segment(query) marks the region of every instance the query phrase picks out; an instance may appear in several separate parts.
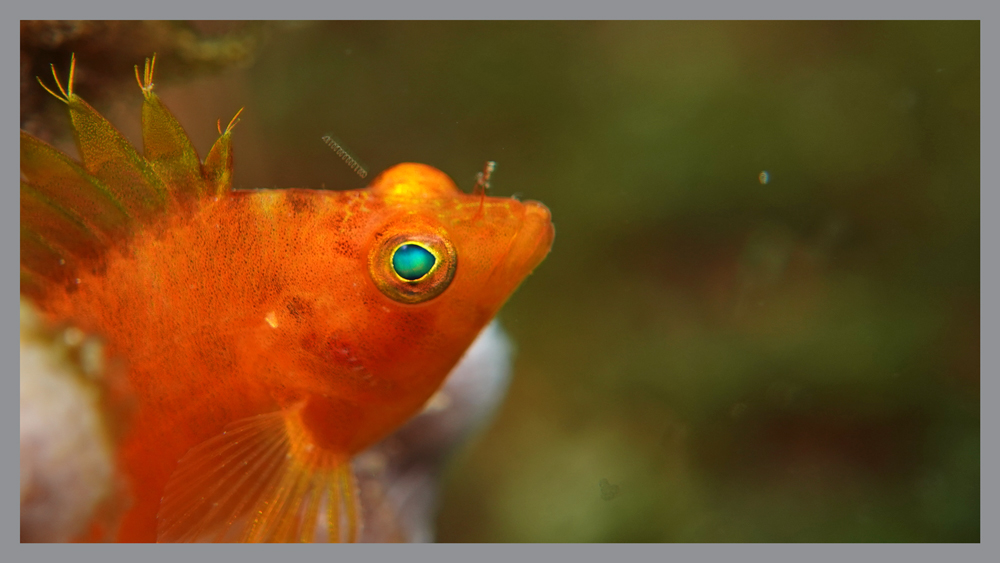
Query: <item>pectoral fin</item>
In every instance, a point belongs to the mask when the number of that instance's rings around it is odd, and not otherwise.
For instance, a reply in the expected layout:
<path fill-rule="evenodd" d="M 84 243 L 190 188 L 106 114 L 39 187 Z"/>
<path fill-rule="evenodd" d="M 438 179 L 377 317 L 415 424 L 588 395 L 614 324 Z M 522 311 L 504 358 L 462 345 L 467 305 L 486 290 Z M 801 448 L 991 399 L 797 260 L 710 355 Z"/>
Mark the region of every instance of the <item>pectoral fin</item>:
<path fill-rule="evenodd" d="M 244 419 L 230 425 L 222 433 L 191 449 L 180 461 L 165 490 L 158 515 L 157 540 L 161 542 L 270 542 L 357 541 L 359 534 L 359 512 L 357 486 L 348 459 L 310 444 L 299 417 L 299 408 Z"/>

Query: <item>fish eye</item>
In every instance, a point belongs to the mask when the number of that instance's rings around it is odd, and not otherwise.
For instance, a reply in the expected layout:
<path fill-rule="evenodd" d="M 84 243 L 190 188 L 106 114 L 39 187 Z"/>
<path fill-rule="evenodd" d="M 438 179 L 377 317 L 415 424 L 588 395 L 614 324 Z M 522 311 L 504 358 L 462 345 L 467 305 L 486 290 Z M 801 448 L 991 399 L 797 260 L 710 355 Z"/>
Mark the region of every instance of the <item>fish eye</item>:
<path fill-rule="evenodd" d="M 432 252 L 415 242 L 406 242 L 395 249 L 392 258 L 393 269 L 398 276 L 407 281 L 417 281 L 430 273 L 437 264 L 437 259 Z"/>
<path fill-rule="evenodd" d="M 384 238 L 375 244 L 369 255 L 369 270 L 373 281 L 381 292 L 395 301 L 411 304 L 425 302 L 442 293 L 450 284 L 457 266 L 457 257 L 454 247 L 442 229 L 428 228 L 423 232 L 398 233 Z"/>

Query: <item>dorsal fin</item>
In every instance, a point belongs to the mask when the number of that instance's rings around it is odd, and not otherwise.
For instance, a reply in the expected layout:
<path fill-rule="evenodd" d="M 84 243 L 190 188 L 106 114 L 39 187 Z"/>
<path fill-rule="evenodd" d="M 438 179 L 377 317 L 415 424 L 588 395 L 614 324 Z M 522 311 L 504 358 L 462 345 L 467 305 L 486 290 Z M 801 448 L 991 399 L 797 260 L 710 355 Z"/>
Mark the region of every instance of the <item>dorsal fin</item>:
<path fill-rule="evenodd" d="M 233 167 L 232 142 L 232 130 L 239 121 L 239 115 L 243 112 L 243 107 L 232 118 L 224 132 L 221 128 L 221 121 L 217 122 L 217 126 L 220 136 L 211 148 L 203 166 L 203 172 L 209 184 L 209 194 L 213 196 L 220 196 L 232 190 L 232 171 Z"/>
<path fill-rule="evenodd" d="M 165 105 L 153 91 L 153 78 L 156 58 L 155 53 L 151 59 L 146 59 L 143 79 L 140 80 L 138 66 L 135 67 L 136 78 L 144 97 L 142 112 L 142 125 L 144 157 L 156 173 L 162 183 L 170 188 L 175 197 L 182 199 L 189 197 L 198 198 L 206 193 L 206 180 L 202 172 L 201 162 L 195 149 L 184 129 Z"/>
<path fill-rule="evenodd" d="M 87 172 L 105 184 L 124 205 L 131 216 L 144 218 L 164 209 L 168 200 L 166 188 L 153 171 L 149 163 L 141 157 L 117 129 L 73 91 L 73 80 L 75 72 L 75 54 L 71 61 L 71 66 L 66 88 L 64 90 L 53 65 L 53 77 L 61 95 L 47 88 L 50 93 L 67 105 L 84 168 Z"/>
<path fill-rule="evenodd" d="M 92 260 L 98 257 L 100 248 L 105 245 L 100 236 L 72 214 L 50 200 L 29 185 L 21 182 L 20 215 L 23 222 L 32 225 L 33 231 L 53 245 L 65 250 L 59 254 L 67 254 L 87 260 Z"/>
<path fill-rule="evenodd" d="M 66 155 L 53 147 L 21 130 L 20 163 L 22 177 L 28 185 L 53 201 L 59 201 L 64 208 L 73 210 L 76 214 L 93 228 L 111 236 L 128 234 L 132 226 L 132 218 L 120 201 L 109 189 Z"/>
<path fill-rule="evenodd" d="M 124 242 L 139 229 L 155 222 L 169 213 L 182 213 L 185 206 L 177 205 L 208 197 L 217 198 L 231 191 L 232 179 L 231 131 L 237 120 L 233 120 L 214 145 L 206 163 L 202 164 L 186 132 L 153 91 L 154 57 L 147 60 L 143 78 L 136 74 L 143 95 L 142 126 L 144 154 L 140 155 L 116 128 L 74 92 L 75 55 L 72 59 L 65 89 L 53 66 L 54 91 L 38 79 L 43 88 L 67 105 L 82 160 L 80 164 L 57 149 L 25 132 L 21 131 L 21 247 L 22 291 L 40 297 L 53 284 L 64 284 L 73 280 L 75 268 L 100 262 L 109 247 Z"/>

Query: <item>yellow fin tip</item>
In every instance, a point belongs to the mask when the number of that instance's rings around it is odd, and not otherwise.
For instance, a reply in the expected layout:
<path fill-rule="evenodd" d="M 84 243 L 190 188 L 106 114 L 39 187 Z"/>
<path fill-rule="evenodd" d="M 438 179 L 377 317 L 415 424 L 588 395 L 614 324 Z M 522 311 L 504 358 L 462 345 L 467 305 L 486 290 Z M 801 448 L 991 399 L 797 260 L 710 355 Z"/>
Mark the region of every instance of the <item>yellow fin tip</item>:
<path fill-rule="evenodd" d="M 137 65 L 134 66 L 136 78 L 143 93 L 147 98 L 152 91 L 154 86 L 153 80 L 156 56 L 155 52 L 151 58 L 146 58 L 142 78 L 140 78 L 138 67 Z"/>
<path fill-rule="evenodd" d="M 56 98 L 65 103 L 68 103 L 68 100 L 62 96 L 56 93 L 51 89 L 45 85 L 41 78 L 36 76 L 36 79 L 43 88 L 49 93 Z"/>
<path fill-rule="evenodd" d="M 239 121 L 238 119 L 244 108 L 240 108 L 240 110 L 236 113 L 227 126 L 226 131 L 227 134 L 230 133 L 235 126 Z"/>
<path fill-rule="evenodd" d="M 73 85 L 75 73 L 75 52 L 71 54 L 71 62 L 67 86 L 67 98 L 72 97 L 73 93 Z"/>
<path fill-rule="evenodd" d="M 61 101 L 68 104 L 73 96 L 73 85 L 75 74 L 75 52 L 71 56 L 71 62 L 67 85 L 65 89 L 60 81 L 54 64 L 50 64 L 50 66 L 55 83 L 60 93 L 58 94 L 50 88 L 44 84 L 40 77 L 35 76 L 40 85 L 49 93 Z"/>

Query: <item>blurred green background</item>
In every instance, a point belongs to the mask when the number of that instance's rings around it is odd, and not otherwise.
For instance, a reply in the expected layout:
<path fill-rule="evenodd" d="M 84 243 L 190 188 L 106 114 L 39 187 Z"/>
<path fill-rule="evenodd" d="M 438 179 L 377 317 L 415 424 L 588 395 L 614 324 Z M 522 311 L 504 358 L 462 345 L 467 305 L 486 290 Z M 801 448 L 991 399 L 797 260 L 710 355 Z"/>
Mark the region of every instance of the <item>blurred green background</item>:
<path fill-rule="evenodd" d="M 172 84 L 169 53 L 158 66 L 158 89 L 205 154 L 215 135 L 215 121 L 246 105 L 235 139 L 237 187 L 360 187 L 364 184 L 319 139 L 331 132 L 374 174 L 401 160 L 438 166 L 468 190 L 486 159 L 498 161 L 492 193 L 540 200 L 552 209 L 557 235 L 551 255 L 513 297 L 500 316 L 518 346 L 515 380 L 494 424 L 450 466 L 438 527 L 440 541 L 876 541 L 899 542 L 980 541 L 979 252 L 980 27 L 978 22 L 319 22 L 268 24 L 192 24 L 203 34 L 227 34 L 251 26 L 259 43 L 244 64 Z M 138 95 L 110 110 L 114 121 L 137 140 Z M 132 59 L 119 70 L 130 78 Z"/>

